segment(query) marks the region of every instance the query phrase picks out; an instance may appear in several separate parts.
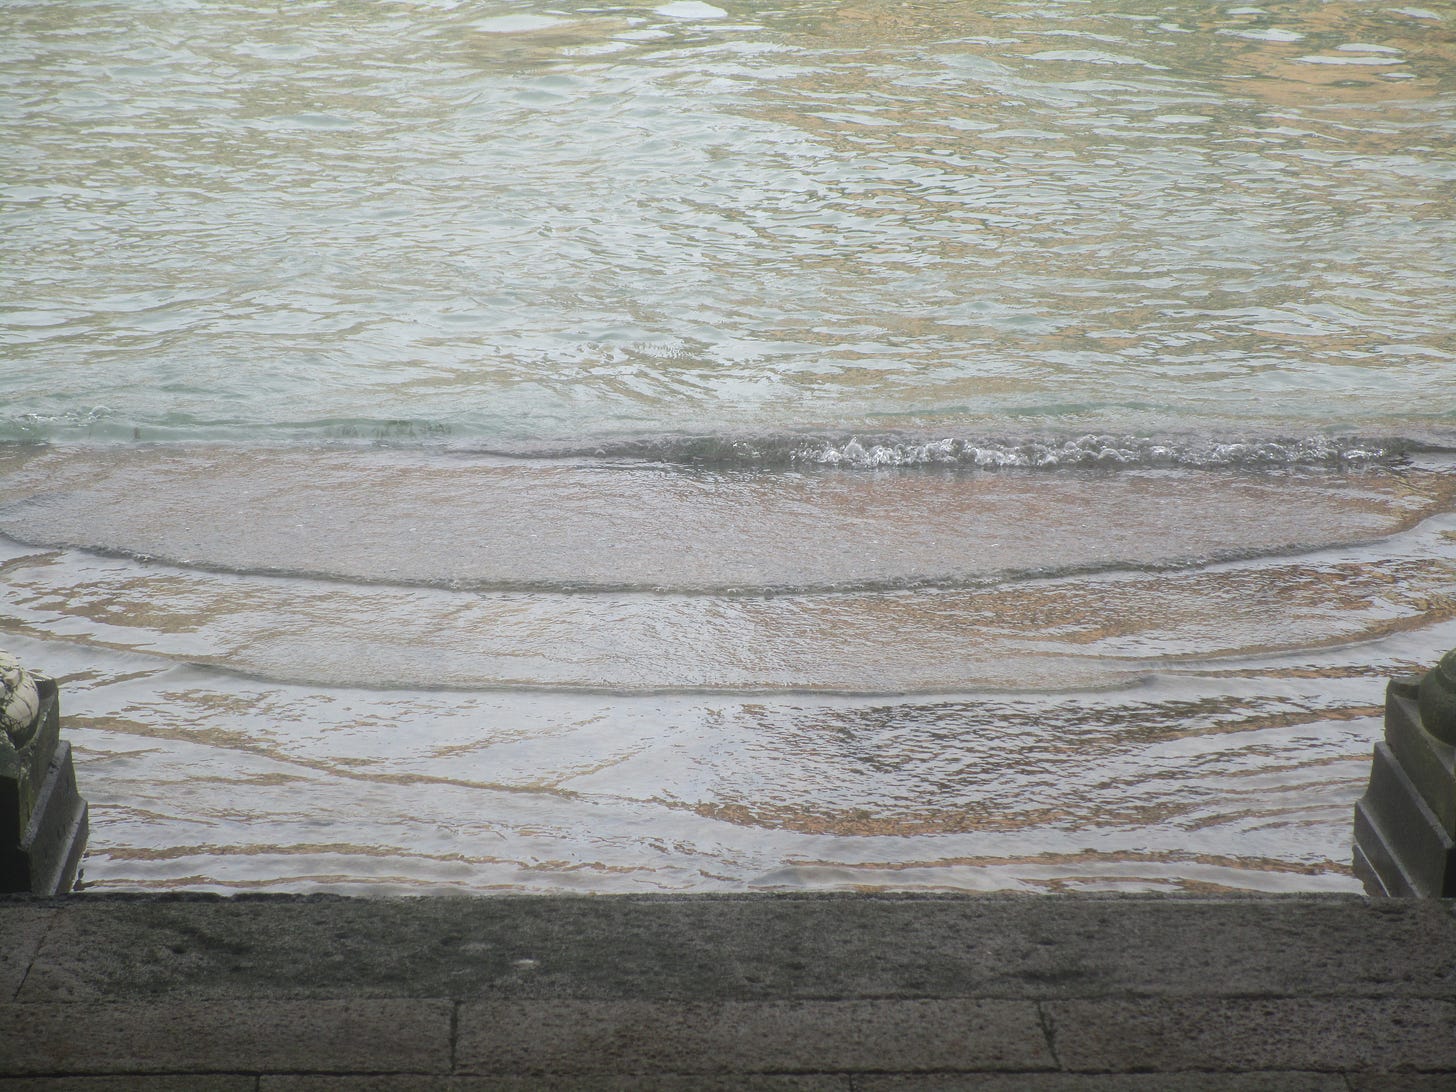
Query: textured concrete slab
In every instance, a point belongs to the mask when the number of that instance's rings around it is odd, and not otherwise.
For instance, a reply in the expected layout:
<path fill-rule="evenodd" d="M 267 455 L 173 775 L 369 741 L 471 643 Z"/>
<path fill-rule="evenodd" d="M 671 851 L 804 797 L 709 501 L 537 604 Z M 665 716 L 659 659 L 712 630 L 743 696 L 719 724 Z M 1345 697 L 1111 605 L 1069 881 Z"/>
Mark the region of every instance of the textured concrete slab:
<path fill-rule="evenodd" d="M 722 1000 L 986 996 L 1035 999 L 1117 995 L 1281 995 L 1306 991 L 1354 996 L 1391 992 L 1444 998 L 1456 988 L 1456 920 L 1436 903 L 1333 898 L 1214 899 L 989 897 L 866 897 L 832 895 L 671 898 L 521 898 L 398 900 L 77 900 L 53 923 L 20 998 L 33 1001 L 185 994 L 202 997 L 377 996 Z"/>
<path fill-rule="evenodd" d="M 0 1002 L 9 1001 L 15 997 L 40 947 L 45 931 L 58 913 L 52 908 L 16 905 L 6 908 L 0 916 Z"/>
<path fill-rule="evenodd" d="M 309 1002 L 241 1000 L 229 1002 L 145 1002 L 0 1005 L 0 1075 L 262 1072 L 266 1071 L 359 1072 L 449 1072 L 453 1006 L 447 1002 L 367 1000 Z"/>
<path fill-rule="evenodd" d="M 844 1075 L 758 1075 L 740 1074 L 724 1077 L 701 1075 L 650 1075 L 614 1076 L 595 1073 L 578 1083 L 566 1083 L 561 1076 L 481 1077 L 477 1076 L 435 1077 L 405 1076 L 360 1077 L 312 1076 L 262 1076 L 258 1092 L 433 1092 L 556 1092 L 575 1087 L 591 1088 L 592 1092 L 854 1092 L 851 1078 Z"/>
<path fill-rule="evenodd" d="M 549 1089 L 987 1089 L 1062 1092 L 1118 1088 L 1424 1092 L 1456 1086 L 1456 903 L 1313 896 L 1208 898 L 783 895 L 352 900 L 335 898 L 80 897 L 52 901 L 0 897 L 9 995 L 0 996 L 0 1088 L 177 1088 L 176 1079 L 219 1081 L 222 1089 L 496 1092 Z"/>
<path fill-rule="evenodd" d="M 1094 1074 L 1043 1073 L 1007 1075 L 992 1074 L 857 1076 L 854 1083 L 854 1092 L 1349 1092 L 1346 1080 L 1340 1074 L 1281 1072 L 1241 1074 L 1220 1073 Z"/>
<path fill-rule="evenodd" d="M 255 1092 L 257 1079 L 249 1075 L 153 1075 L 130 1074 L 123 1076 L 93 1076 L 0 1078 L 0 1092 Z"/>
<path fill-rule="evenodd" d="M 556 1002 L 481 1002 L 464 1004 L 459 1021 L 457 1065 L 465 1073 L 756 1073 L 911 1070 L 1025 1070 L 1055 1067 L 1035 1005 L 1024 1001 L 964 1000 L 760 1002 L 699 1003 L 566 1001 Z"/>
<path fill-rule="evenodd" d="M 1279 1070 L 1456 1070 L 1456 1001 L 1396 998 L 1268 998 L 1244 1000 L 1089 1000 L 1045 1002 L 1055 1049 L 1063 1068 L 1075 1071 Z"/>
<path fill-rule="evenodd" d="M 1424 1074 L 1405 1072 L 1401 1073 L 1350 1073 L 1345 1076 L 1351 1092 L 1450 1092 L 1456 1080 L 1450 1072 Z"/>

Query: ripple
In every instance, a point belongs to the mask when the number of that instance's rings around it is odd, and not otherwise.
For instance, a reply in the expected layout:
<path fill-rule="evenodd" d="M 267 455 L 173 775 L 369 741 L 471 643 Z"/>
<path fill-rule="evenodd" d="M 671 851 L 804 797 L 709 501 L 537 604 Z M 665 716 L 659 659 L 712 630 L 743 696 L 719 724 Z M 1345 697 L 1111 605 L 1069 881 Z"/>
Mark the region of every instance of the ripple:
<path fill-rule="evenodd" d="M 54 438 L 253 437 L 330 420 L 424 419 L 480 441 L 642 432 L 868 428 L 945 421 L 948 435 L 993 431 L 1027 415 L 1088 432 L 1335 428 L 1370 435 L 1450 431 L 1449 248 L 1438 99 L 1451 53 L 1426 16 L 1293 4 L 1277 14 L 1222 12 L 1188 34 L 1103 13 L 872 3 L 862 19 L 816 3 L 757 11 L 751 26 L 708 4 L 530 14 L 505 5 L 379 8 L 337 27 L 314 8 L 232 9 L 207 21 L 102 2 L 81 17 L 49 3 L 16 9 L 0 94 L 19 105 L 8 143 L 17 178 L 0 182 L 13 204 L 0 259 L 41 294 L 0 331 L 10 346 L 1 432 Z M 163 312 L 129 305 L 161 284 L 179 286 Z M 115 431 L 85 423 L 77 407 L 110 406 Z"/>
<path fill-rule="evenodd" d="M 1311 1 L 1137 19 L 1095 6 L 880 1 L 529 8 L 503 0 L 365 5 L 141 5 L 101 0 L 7 5 L 0 94 L 7 121 L 0 265 L 23 290 L 1 314 L 0 438 L 4 501 L 0 550 L 4 642 L 62 676 L 68 730 L 94 817 L 88 879 L 100 886 L 376 890 L 682 890 L 815 887 L 1355 890 L 1347 869 L 1349 808 L 1364 781 L 1384 676 L 1417 669 L 1453 643 L 1449 449 L 1455 446 L 1449 102 L 1456 56 L 1443 12 Z"/>
<path fill-rule="evenodd" d="M 20 542 L 172 564 L 195 571 L 350 581 L 356 584 L 489 592 L 593 592 L 741 595 L 969 588 L 1060 575 L 1189 569 L 1220 561 L 1280 556 L 1381 539 L 1445 509 L 1456 486 L 1447 469 L 1386 466 L 1381 446 L 1312 441 L 1181 446 L 1106 439 L 982 447 L 950 441 L 892 446 L 806 442 L 648 441 L 587 459 L 571 456 L 506 458 L 471 452 L 378 448 L 140 446 L 124 449 L 17 449 L 18 465 L 1 478 L 0 530 Z"/>

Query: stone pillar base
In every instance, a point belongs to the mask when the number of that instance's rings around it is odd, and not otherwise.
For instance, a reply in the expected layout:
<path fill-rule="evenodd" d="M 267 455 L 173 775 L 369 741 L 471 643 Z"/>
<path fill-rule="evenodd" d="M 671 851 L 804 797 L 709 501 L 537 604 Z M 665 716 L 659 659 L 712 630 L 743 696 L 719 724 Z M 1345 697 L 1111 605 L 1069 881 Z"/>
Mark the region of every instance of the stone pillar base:
<path fill-rule="evenodd" d="M 0 893 L 27 892 L 44 896 L 68 892 L 75 884 L 88 834 L 88 806 L 78 793 L 69 743 L 59 739 L 59 694 L 54 680 L 36 676 L 41 705 L 35 733 L 18 750 L 8 749 L 0 757 Z"/>
<path fill-rule="evenodd" d="M 1375 745 L 1369 788 L 1355 807 L 1354 870 L 1369 894 L 1408 897 L 1456 897 L 1456 748 L 1426 730 L 1419 707 L 1420 679 L 1399 679 L 1388 684 L 1384 741 Z"/>

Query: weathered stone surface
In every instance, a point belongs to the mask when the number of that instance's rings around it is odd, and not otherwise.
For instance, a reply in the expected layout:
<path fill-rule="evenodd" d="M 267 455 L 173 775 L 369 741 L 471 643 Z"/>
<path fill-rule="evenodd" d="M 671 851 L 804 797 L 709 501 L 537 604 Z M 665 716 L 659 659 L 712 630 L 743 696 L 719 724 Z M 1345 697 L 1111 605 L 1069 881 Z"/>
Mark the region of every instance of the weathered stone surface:
<path fill-rule="evenodd" d="M 1275 998 L 1271 999 L 1053 1001 L 1044 1004 L 1052 1029 L 1054 1047 L 1064 1069 L 1102 1072 L 1204 1070 L 1375 1070 L 1379 1071 L 1456 1069 L 1456 1001 L 1401 998 Z"/>
<path fill-rule="evenodd" d="M 1387 686 L 1384 740 L 1375 744 L 1367 790 L 1355 806 L 1353 867 L 1371 895 L 1445 897 L 1456 895 L 1456 750 L 1455 691 L 1456 650 L 1421 680 L 1393 679 Z"/>
<path fill-rule="evenodd" d="M 1456 1084 L 1456 1071 L 1441 1073 L 1352 1073 L 1345 1075 L 1351 1092 L 1449 1092 Z"/>
<path fill-rule="evenodd" d="M 256 1078 L 249 1075 L 150 1075 L 131 1074 L 123 1076 L 89 1076 L 0 1078 L 0 1092 L 255 1092 Z"/>
<path fill-rule="evenodd" d="M 46 929 L 57 913 L 52 907 L 34 907 L 21 904 L 16 904 L 0 910 L 0 1002 L 7 1002 L 13 999 L 20 988 L 33 959 L 40 947 Z"/>
<path fill-rule="evenodd" d="M 1444 655 L 1440 661 L 1422 679 L 1419 685 L 1419 709 L 1425 728 L 1435 737 L 1449 744 L 1456 744 L 1456 648 Z"/>
<path fill-rule="evenodd" d="M 80 897 L 61 900 L 0 899 L 0 934 L 13 940 L 4 968 L 15 1001 L 0 996 L 0 1076 L 118 1078 L 97 1092 L 180 1076 L 260 1075 L 259 1088 L 445 1089 L 454 1092 L 572 1088 L 846 1089 L 961 1088 L 1071 1092 L 1082 1089 L 1330 1089 L 1409 1090 L 1456 1086 L 1456 902 L 1316 897 L 1281 898 L 784 896 L 355 900 L 310 898 Z"/>
<path fill-rule="evenodd" d="M 1024 1001 L 957 1000 L 887 1001 L 757 1002 L 698 1003 L 569 1001 L 547 1002 L 474 1002 L 461 1007 L 456 1057 L 460 1071 L 470 1073 L 752 1073 L 913 1070 L 1023 1070 L 1054 1067 L 1035 1005 Z"/>
<path fill-rule="evenodd" d="M 1250 1074 L 1166 1073 L 1069 1074 L 1065 1073 L 1003 1074 L 950 1074 L 934 1075 L 858 1076 L 855 1081 L 855 1092 L 988 1092 L 1349 1092 L 1343 1076 L 1326 1073 L 1303 1073 L 1282 1071 Z"/>
<path fill-rule="evenodd" d="M 88 806 L 78 791 L 69 741 L 58 740 L 46 769 L 43 781 L 36 798 L 36 806 L 19 847 L 19 856 L 12 871 L 12 888 L 43 895 L 65 894 L 73 889 L 89 833 Z"/>
<path fill-rule="evenodd" d="M 36 680 L 11 653 L 0 649 L 0 734 L 15 747 L 21 747 L 28 741 L 41 712 L 41 699 Z"/>
<path fill-rule="evenodd" d="M 0 1005 L 0 1075 L 256 1072 L 260 1070 L 328 1072 L 449 1072 L 452 1004 L 414 1000 L 283 1001 L 238 1000 L 214 1002 L 49 1003 Z"/>
<path fill-rule="evenodd" d="M 1354 831 L 1358 851 L 1377 875 L 1379 885 L 1385 894 L 1394 896 L 1439 897 L 1456 895 L 1456 840 L 1443 826 L 1386 743 L 1375 744 L 1367 793 L 1356 804 Z"/>
<path fill-rule="evenodd" d="M 1425 803 L 1435 815 L 1439 825 L 1449 832 L 1456 832 L 1456 746 L 1441 740 L 1427 731 L 1408 689 L 1397 680 L 1388 685 L 1384 728 L 1385 742 Z"/>
<path fill-rule="evenodd" d="M 40 705 L 35 721 L 18 738 L 6 732 L 0 732 L 0 847 L 7 850 L 18 847 L 37 805 L 37 798 L 60 735 L 58 691 L 54 681 L 42 679 L 43 688 L 39 691 Z"/>
<path fill-rule="evenodd" d="M 485 1077 L 481 1076 L 436 1077 L 412 1075 L 363 1077 L 311 1076 L 262 1076 L 258 1092 L 443 1092 L 556 1092 L 575 1087 L 589 1088 L 593 1092 L 779 1092 L 854 1092 L 850 1077 L 843 1075 L 759 1075 L 739 1074 L 723 1077 L 703 1075 L 621 1075 L 593 1074 L 579 1083 L 565 1083 L 560 1076 Z"/>
<path fill-rule="evenodd" d="M 72 889 L 87 839 L 87 806 L 77 789 L 69 744 L 60 739 L 59 692 L 54 679 L 29 675 L 18 669 L 33 693 L 34 700 L 13 701 L 11 711 L 15 716 L 33 716 L 34 720 L 21 731 L 12 723 L 9 730 L 0 731 L 0 892 L 52 895 L 68 892 Z"/>
<path fill-rule="evenodd" d="M 1454 651 L 1420 681 L 1393 679 L 1387 686 L 1384 740 L 1375 744 L 1368 787 L 1355 807 L 1353 866 L 1369 892 L 1375 895 L 1437 897 L 1456 895 L 1456 747 L 1456 723 L 1443 723 L 1456 714 L 1456 692 L 1451 689 L 1456 658 Z"/>
<path fill-rule="evenodd" d="M 1434 903 L 1349 897 L 1189 899 L 1156 898 L 918 897 L 819 896 L 597 897 L 388 900 L 296 899 L 114 899 L 80 896 L 64 902 L 20 995 L 26 1001 L 163 996 L 236 997 L 416 996 L 470 998 L 571 998 L 721 1000 L 986 996 L 1035 999 L 1131 995 L 1291 995 L 1296 993 L 1449 996 L 1456 988 L 1456 920 Z"/>

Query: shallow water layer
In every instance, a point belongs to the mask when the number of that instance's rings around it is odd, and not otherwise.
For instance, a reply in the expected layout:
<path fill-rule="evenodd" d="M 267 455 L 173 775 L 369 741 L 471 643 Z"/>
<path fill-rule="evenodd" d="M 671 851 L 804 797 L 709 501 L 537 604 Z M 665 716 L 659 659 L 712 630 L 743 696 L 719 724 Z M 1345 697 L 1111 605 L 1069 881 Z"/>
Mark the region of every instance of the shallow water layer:
<path fill-rule="evenodd" d="M 1305 0 L 1265 8 L 1185 2 L 789 0 L 593 4 L 531 0 L 316 0 L 287 4 L 9 0 L 0 9 L 0 645 L 61 677 L 67 728 L 94 819 L 87 882 L 109 888 L 629 891 L 760 887 L 1349 889 L 1350 810 L 1367 774 L 1386 677 L 1424 667 L 1456 641 L 1456 189 L 1456 23 L 1447 7 Z"/>
<path fill-rule="evenodd" d="M 69 729 L 98 818 L 87 876 L 96 885 L 439 890 L 671 890 L 740 887 L 1347 889 L 1350 805 L 1364 785 L 1386 677 L 1423 665 L 1456 637 L 1456 472 L 1442 456 L 1402 465 L 1019 471 L 816 468 L 803 472 L 391 450 L 172 447 L 10 450 L 0 511 L 6 646 L 62 675 Z"/>

